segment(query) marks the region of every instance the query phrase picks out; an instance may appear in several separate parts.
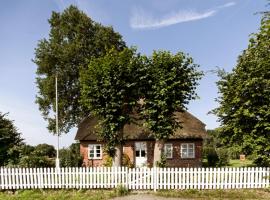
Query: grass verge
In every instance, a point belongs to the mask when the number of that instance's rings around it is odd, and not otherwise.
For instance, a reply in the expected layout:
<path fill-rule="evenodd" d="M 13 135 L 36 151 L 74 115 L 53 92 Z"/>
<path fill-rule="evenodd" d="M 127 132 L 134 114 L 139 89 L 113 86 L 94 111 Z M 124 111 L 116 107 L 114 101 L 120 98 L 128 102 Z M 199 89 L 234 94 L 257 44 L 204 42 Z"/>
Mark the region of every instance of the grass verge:
<path fill-rule="evenodd" d="M 260 199 L 264 200 L 265 199 L 270 199 L 270 190 L 268 189 L 242 189 L 240 190 L 166 190 L 158 191 L 157 193 L 153 193 L 158 196 L 169 197 L 179 198 L 186 199 L 201 199 L 201 200 L 205 199 L 209 200 L 220 199 L 218 200 L 232 199 L 243 200 Z"/>
<path fill-rule="evenodd" d="M 106 200 L 115 197 L 119 195 L 117 190 L 70 190 L 64 189 L 66 190 L 18 190 L 13 193 L 10 191 L 4 191 L 0 192 L 0 200 Z"/>

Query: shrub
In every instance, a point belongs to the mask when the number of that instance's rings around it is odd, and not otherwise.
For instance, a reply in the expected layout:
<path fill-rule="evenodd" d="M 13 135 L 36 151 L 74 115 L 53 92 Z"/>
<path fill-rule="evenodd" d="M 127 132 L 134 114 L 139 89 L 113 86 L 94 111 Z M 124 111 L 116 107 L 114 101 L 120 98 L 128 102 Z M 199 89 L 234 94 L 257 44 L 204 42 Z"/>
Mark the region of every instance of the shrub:
<path fill-rule="evenodd" d="M 113 161 L 112 157 L 111 157 L 107 155 L 104 157 L 104 159 L 103 166 L 108 167 L 112 167 Z"/>
<path fill-rule="evenodd" d="M 166 167 L 166 156 L 163 152 L 161 155 L 161 157 L 160 161 L 158 161 L 156 162 L 156 166 L 162 168 Z"/>
<path fill-rule="evenodd" d="M 126 187 L 122 185 L 118 185 L 118 186 L 115 190 L 116 195 L 119 196 L 123 196 L 128 195 L 129 191 Z"/>
<path fill-rule="evenodd" d="M 219 148 L 218 150 L 217 148 L 218 160 L 219 158 L 217 165 L 218 166 L 225 166 L 229 164 L 230 158 L 228 149 L 224 148 Z"/>
<path fill-rule="evenodd" d="M 134 165 L 131 161 L 128 155 L 124 153 L 122 159 L 122 166 L 129 167 L 130 168 L 134 167 Z"/>
<path fill-rule="evenodd" d="M 218 161 L 219 163 L 219 158 L 217 153 L 214 147 L 208 147 L 204 149 L 204 153 L 207 159 L 208 163 L 208 167 L 213 167 L 217 166 Z"/>

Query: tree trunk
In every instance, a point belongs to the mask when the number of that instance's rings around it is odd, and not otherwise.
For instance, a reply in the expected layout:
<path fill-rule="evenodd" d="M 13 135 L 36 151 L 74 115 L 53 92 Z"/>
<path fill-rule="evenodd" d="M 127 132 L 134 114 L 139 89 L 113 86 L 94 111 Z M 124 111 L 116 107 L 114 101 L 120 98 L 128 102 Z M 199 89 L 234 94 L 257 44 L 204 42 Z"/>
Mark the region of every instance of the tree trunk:
<path fill-rule="evenodd" d="M 113 158 L 113 166 L 116 167 L 120 167 L 122 166 L 122 162 L 123 148 L 122 142 L 123 136 L 123 129 L 119 131 L 119 135 L 118 135 L 120 139 L 120 144 L 118 144 L 115 148 L 115 154 Z"/>
<path fill-rule="evenodd" d="M 117 145 L 115 148 L 115 156 L 113 158 L 113 166 L 116 167 L 120 167 L 122 164 L 122 157 L 123 151 L 123 147 L 120 143 L 120 145 Z"/>
<path fill-rule="evenodd" d="M 164 149 L 164 140 L 156 140 L 155 142 L 154 151 L 154 155 L 153 166 L 157 167 L 159 162 L 161 161 L 161 157 Z"/>

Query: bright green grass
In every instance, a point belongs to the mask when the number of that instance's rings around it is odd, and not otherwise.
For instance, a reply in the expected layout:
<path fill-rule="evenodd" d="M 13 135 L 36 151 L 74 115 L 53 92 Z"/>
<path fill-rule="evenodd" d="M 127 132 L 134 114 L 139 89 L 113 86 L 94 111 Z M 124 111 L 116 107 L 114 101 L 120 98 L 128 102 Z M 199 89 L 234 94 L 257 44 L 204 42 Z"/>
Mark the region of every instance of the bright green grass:
<path fill-rule="evenodd" d="M 238 159 L 236 160 L 230 160 L 229 165 L 231 167 L 253 167 L 255 166 L 252 161 L 253 160 L 247 160 L 247 159 L 243 161 L 242 161 Z"/>
<path fill-rule="evenodd" d="M 116 191 L 112 190 L 21 190 L 14 192 L 14 194 L 13 195 L 11 191 L 0 192 L 0 199 L 3 200 L 106 200 L 114 197 L 117 196 Z"/>
<path fill-rule="evenodd" d="M 232 199 L 237 200 L 247 200 L 254 199 L 269 200 L 270 198 L 270 190 L 268 189 L 245 189 L 240 190 L 200 190 L 202 191 L 196 190 L 172 190 L 158 191 L 155 195 L 166 197 L 172 197 L 184 199 L 209 200 L 215 200 L 213 199 L 224 200 Z"/>

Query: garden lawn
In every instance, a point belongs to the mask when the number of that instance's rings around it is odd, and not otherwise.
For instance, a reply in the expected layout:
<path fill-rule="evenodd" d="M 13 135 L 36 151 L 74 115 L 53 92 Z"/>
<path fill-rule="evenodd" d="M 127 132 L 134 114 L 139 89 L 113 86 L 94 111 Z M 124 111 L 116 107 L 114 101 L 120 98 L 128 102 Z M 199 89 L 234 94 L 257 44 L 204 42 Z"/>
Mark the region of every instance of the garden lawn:
<path fill-rule="evenodd" d="M 257 165 L 253 164 L 253 161 L 251 160 L 245 159 L 247 160 L 242 161 L 238 159 L 234 160 L 230 160 L 229 165 L 231 167 L 254 167 Z"/>

